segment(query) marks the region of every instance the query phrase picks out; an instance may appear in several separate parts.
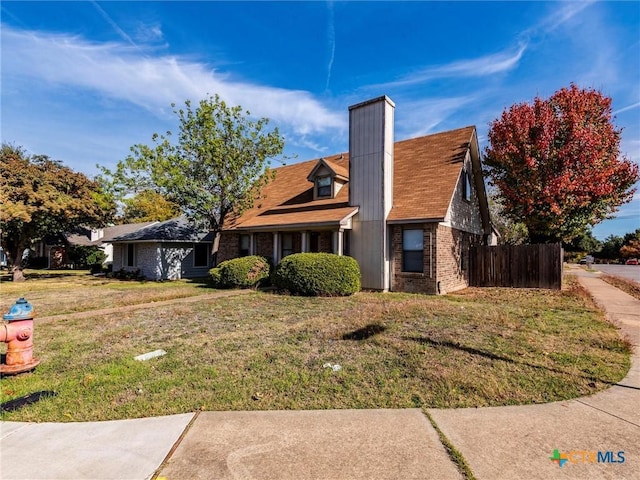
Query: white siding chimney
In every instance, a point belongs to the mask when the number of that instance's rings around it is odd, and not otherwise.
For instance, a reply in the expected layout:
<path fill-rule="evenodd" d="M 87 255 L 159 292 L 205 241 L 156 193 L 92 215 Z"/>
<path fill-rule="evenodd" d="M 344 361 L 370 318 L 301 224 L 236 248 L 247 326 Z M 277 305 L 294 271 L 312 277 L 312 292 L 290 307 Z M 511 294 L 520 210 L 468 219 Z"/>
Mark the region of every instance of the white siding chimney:
<path fill-rule="evenodd" d="M 389 290 L 390 250 L 386 219 L 392 207 L 393 197 L 394 104 L 387 96 L 383 96 L 349 107 L 349 183 L 350 205 L 359 206 L 359 212 L 354 218 L 350 246 L 350 254 L 358 261 L 361 271 L 362 288 L 386 291 Z"/>

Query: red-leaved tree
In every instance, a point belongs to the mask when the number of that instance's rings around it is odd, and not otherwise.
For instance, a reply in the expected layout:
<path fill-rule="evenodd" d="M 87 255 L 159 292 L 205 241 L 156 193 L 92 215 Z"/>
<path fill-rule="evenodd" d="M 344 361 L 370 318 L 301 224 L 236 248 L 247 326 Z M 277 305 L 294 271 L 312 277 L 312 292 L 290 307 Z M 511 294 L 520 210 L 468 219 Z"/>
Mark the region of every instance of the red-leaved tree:
<path fill-rule="evenodd" d="M 581 89 L 573 84 L 568 88 L 563 88 L 547 99 L 536 97 L 532 103 L 515 104 L 503 112 L 500 118 L 491 123 L 488 136 L 490 144 L 485 150 L 486 172 L 491 184 L 497 187 L 498 196 L 504 207 L 504 214 L 513 220 L 525 223 L 531 242 L 568 242 L 590 225 L 594 225 L 613 214 L 621 204 L 630 201 L 635 191 L 634 185 L 638 178 L 638 165 L 620 154 L 621 130 L 615 127 L 612 120 L 611 99 L 592 89 Z"/>

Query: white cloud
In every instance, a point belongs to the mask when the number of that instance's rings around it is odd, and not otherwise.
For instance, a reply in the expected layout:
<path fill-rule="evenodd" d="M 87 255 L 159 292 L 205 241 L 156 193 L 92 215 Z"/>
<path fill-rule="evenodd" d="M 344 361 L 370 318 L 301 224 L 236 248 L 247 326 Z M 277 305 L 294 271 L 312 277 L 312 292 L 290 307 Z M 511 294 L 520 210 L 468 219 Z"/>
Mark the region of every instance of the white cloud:
<path fill-rule="evenodd" d="M 613 115 L 617 115 L 623 112 L 637 108 L 639 108 L 640 106 L 640 102 L 636 102 L 636 103 L 623 107 L 613 112 Z"/>
<path fill-rule="evenodd" d="M 187 98 L 195 102 L 211 94 L 217 93 L 229 104 L 242 106 L 257 117 L 268 117 L 278 124 L 289 126 L 292 131 L 301 135 L 345 128 L 346 118 L 345 114 L 329 111 L 307 91 L 290 90 L 235 80 L 230 75 L 219 72 L 208 65 L 176 56 L 156 56 L 144 55 L 132 40 L 130 45 L 118 43 L 93 43 L 76 36 L 25 31 L 2 25 L 2 37 L 3 51 L 12 53 L 3 55 L 3 76 L 10 76 L 36 79 L 55 85 L 85 89 L 110 98 L 125 100 L 148 110 L 157 115 L 162 115 L 172 102 L 179 105 Z"/>
<path fill-rule="evenodd" d="M 523 36 L 532 36 L 549 33 L 555 30 L 562 25 L 566 23 L 592 4 L 597 0 L 583 0 L 581 1 L 568 1 L 560 3 L 560 8 L 556 9 L 533 26 L 523 32 Z"/>
<path fill-rule="evenodd" d="M 430 98 L 425 100 L 413 102 L 403 102 L 403 110 L 396 112 L 397 120 L 396 125 L 399 130 L 403 138 L 412 138 L 434 133 L 437 127 L 446 121 L 450 116 L 459 111 L 462 107 L 467 105 L 475 100 L 475 96 L 463 96 L 461 97 L 439 98 Z M 466 125 L 457 125 L 461 127 Z M 405 127 L 409 126 L 410 130 Z"/>
<path fill-rule="evenodd" d="M 517 66 L 527 47 L 524 43 L 519 45 L 517 49 L 511 49 L 477 58 L 457 61 L 447 64 L 438 66 L 428 67 L 408 75 L 396 81 L 383 84 L 377 86 L 392 87 L 398 87 L 419 84 L 440 78 L 482 77 L 512 70 Z"/>

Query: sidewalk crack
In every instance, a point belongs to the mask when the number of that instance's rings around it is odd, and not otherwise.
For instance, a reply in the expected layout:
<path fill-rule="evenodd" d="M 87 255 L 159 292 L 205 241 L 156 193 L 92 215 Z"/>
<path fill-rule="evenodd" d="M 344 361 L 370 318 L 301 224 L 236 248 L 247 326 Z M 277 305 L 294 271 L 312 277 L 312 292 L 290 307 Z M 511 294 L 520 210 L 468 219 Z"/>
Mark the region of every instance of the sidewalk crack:
<path fill-rule="evenodd" d="M 589 404 L 579 399 L 576 399 L 575 401 L 582 404 L 586 406 L 594 409 L 606 414 L 623 421 L 632 425 L 636 427 L 640 428 L 640 425 L 639 425 L 624 418 L 614 414 L 602 409 Z"/>

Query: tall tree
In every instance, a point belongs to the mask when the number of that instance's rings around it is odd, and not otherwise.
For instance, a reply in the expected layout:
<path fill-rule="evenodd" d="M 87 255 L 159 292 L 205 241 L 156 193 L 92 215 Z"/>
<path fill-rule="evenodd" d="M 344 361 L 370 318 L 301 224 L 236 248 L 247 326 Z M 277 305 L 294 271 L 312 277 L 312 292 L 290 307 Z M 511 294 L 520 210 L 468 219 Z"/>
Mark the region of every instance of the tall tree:
<path fill-rule="evenodd" d="M 612 124 L 611 99 L 592 89 L 581 89 L 573 84 L 568 88 L 563 88 L 547 99 L 536 97 L 532 103 L 515 104 L 503 112 L 500 118 L 491 123 L 488 137 L 490 144 L 485 151 L 485 164 L 490 183 L 496 187 L 506 215 L 515 221 L 523 221 L 527 227 L 531 242 L 570 241 L 591 226 L 610 216 L 622 204 L 630 201 L 635 191 L 634 184 L 638 179 L 638 166 L 620 154 L 621 131 Z"/>
<path fill-rule="evenodd" d="M 100 226 L 110 219 L 115 211 L 115 205 L 108 196 L 104 195 L 98 183 L 44 155 L 32 156 L 28 155 L 23 148 L 4 143 L 0 148 L 0 192 L 2 203 L 0 211 L 0 228 L 2 232 L 2 244 L 12 264 L 14 281 L 24 280 L 22 260 L 22 253 L 31 243 L 51 234 L 63 233 L 79 226 Z"/>
<path fill-rule="evenodd" d="M 613 260 L 617 261 L 620 257 L 620 250 L 624 243 L 624 239 L 622 237 L 613 235 L 609 235 L 602 243 L 602 247 L 600 251 L 595 255 L 599 258 L 607 260 Z"/>
<path fill-rule="evenodd" d="M 494 191 L 488 191 L 488 204 L 491 218 L 494 226 L 499 234 L 498 243 L 502 245 L 519 245 L 528 242 L 528 234 L 527 229 L 524 223 L 520 221 L 515 221 L 508 217 L 504 213 L 504 207 Z"/>
<path fill-rule="evenodd" d="M 180 215 L 180 207 L 160 194 L 152 190 L 143 190 L 132 197 L 123 200 L 124 206 L 124 210 L 122 218 L 122 223 L 134 223 L 154 221 L 165 221 Z"/>
<path fill-rule="evenodd" d="M 176 143 L 172 143 L 171 131 L 165 135 L 153 134 L 154 147 L 141 144 L 131 147 L 131 155 L 119 163 L 115 172 L 102 169 L 121 195 L 138 191 L 152 189 L 179 206 L 188 219 L 194 224 L 211 230 L 216 234 L 213 247 L 214 261 L 218 248 L 220 234 L 230 214 L 239 214 L 252 206 L 260 190 L 272 177 L 269 167 L 269 159 L 281 155 L 284 147 L 284 141 L 277 128 L 267 131 L 268 119 L 262 118 L 254 121 L 249 118 L 250 113 L 239 106 L 230 107 L 216 95 L 203 100 L 193 109 L 190 100 L 185 101 L 185 109 L 178 109 L 172 104 L 179 121 L 179 132 Z"/>
<path fill-rule="evenodd" d="M 626 233 L 623 239 L 623 244 L 619 251 L 620 255 L 624 258 L 636 258 L 640 257 L 640 228 L 632 232 Z"/>

